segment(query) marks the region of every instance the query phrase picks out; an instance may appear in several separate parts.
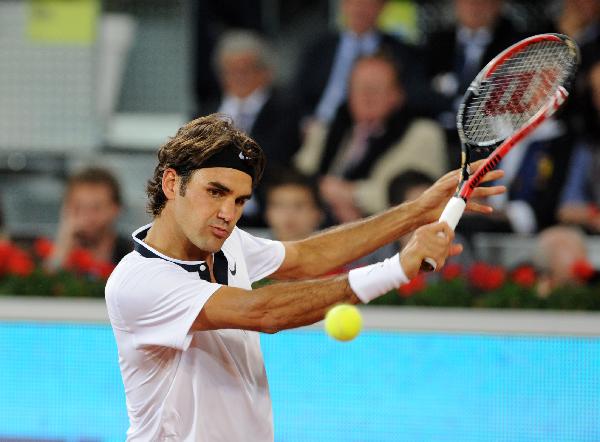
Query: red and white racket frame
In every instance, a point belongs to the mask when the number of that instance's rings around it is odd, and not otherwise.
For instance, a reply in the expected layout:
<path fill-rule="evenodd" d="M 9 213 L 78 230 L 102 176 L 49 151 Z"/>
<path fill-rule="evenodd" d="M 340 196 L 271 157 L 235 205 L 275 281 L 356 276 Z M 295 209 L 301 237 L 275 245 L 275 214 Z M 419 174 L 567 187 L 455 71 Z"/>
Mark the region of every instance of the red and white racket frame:
<path fill-rule="evenodd" d="M 466 207 L 467 200 L 483 178 L 489 171 L 493 170 L 512 148 L 525 138 L 558 110 L 568 98 L 569 93 L 565 87 L 559 86 L 555 92 L 530 120 L 513 134 L 504 140 L 496 140 L 486 143 L 491 146 L 499 144 L 482 165 L 463 182 L 455 195 L 450 199 L 438 220 L 446 222 L 454 231 Z M 575 45 L 571 40 L 557 34 L 540 34 L 525 39 L 508 48 L 497 56 L 486 65 L 469 87 L 460 106 L 457 118 L 457 127 L 463 146 L 463 155 L 465 155 L 464 148 L 466 142 L 462 127 L 462 115 L 469 100 L 477 91 L 481 82 L 490 77 L 505 60 L 533 43 L 537 43 L 541 41 L 563 41 L 570 45 Z M 432 258 L 426 258 L 421 269 L 428 271 L 436 270 L 437 265 Z M 572 49 L 578 53 L 576 46 Z"/>

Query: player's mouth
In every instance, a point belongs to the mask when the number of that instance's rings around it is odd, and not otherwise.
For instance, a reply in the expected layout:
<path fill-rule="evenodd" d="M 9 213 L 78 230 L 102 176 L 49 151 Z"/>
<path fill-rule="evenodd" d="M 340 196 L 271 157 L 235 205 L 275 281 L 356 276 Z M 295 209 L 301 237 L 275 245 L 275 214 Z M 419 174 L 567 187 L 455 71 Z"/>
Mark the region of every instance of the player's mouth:
<path fill-rule="evenodd" d="M 213 235 L 220 239 L 224 239 L 228 237 L 230 232 L 226 229 L 215 226 L 210 226 L 211 232 L 212 230 Z"/>

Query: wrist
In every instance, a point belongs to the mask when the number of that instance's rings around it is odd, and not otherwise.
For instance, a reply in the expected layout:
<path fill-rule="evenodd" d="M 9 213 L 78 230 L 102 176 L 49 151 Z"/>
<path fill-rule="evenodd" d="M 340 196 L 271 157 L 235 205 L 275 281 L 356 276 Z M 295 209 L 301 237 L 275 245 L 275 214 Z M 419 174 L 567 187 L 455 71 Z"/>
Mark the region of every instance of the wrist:
<path fill-rule="evenodd" d="M 414 278 L 418 272 L 421 263 L 419 262 L 416 266 L 414 262 L 414 253 L 403 253 L 407 250 L 404 248 L 400 257 L 399 261 L 401 266 L 408 281 Z M 417 268 L 416 272 L 411 271 L 413 268 Z"/>
<path fill-rule="evenodd" d="M 360 268 L 351 270 L 348 274 L 349 285 L 359 299 L 365 304 L 378 297 L 409 282 L 400 262 L 399 254 L 396 255 L 381 262 Z"/>
<path fill-rule="evenodd" d="M 410 201 L 403 204 L 408 205 L 410 209 L 409 209 L 413 214 L 413 219 L 415 219 L 414 228 L 418 228 L 422 225 L 431 223 L 437 221 L 439 216 L 435 211 L 428 207 L 426 203 L 421 200 L 421 198 L 417 198 L 416 200 Z"/>

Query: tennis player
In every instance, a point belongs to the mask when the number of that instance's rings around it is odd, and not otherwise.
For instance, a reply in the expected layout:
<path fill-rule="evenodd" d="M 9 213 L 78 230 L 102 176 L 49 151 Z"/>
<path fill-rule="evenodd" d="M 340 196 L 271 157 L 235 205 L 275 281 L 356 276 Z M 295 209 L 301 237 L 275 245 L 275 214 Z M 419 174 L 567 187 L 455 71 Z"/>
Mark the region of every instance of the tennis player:
<path fill-rule="evenodd" d="M 155 221 L 133 233 L 136 249 L 121 260 L 106 285 L 106 303 L 117 344 L 130 424 L 127 441 L 272 441 L 274 437 L 270 395 L 257 331 L 271 333 L 320 321 L 328 309 L 338 302 L 365 303 L 409 281 L 417 274 L 424 257 L 433 257 L 441 266 L 449 255 L 459 254 L 462 246 L 452 243 L 453 231 L 444 223 L 435 222 L 456 186 L 456 173 L 445 175 L 414 202 L 407 203 L 365 220 L 332 229 L 303 240 L 285 243 L 258 238 L 236 227 L 244 206 L 262 175 L 265 159 L 259 146 L 220 115 L 212 115 L 189 122 L 158 151 L 158 164 L 148 185 L 149 207 Z M 342 276 L 311 280 L 375 250 L 414 229 L 414 235 L 402 252 L 380 263 L 354 270 Z M 293 280 L 251 290 L 252 283 L 266 277 Z M 504 192 L 501 187 L 481 187 L 476 195 L 485 196 Z M 487 214 L 492 208 L 469 201 L 469 209 Z M 497 179 L 503 172 L 497 171 L 489 173 L 489 179 Z"/>

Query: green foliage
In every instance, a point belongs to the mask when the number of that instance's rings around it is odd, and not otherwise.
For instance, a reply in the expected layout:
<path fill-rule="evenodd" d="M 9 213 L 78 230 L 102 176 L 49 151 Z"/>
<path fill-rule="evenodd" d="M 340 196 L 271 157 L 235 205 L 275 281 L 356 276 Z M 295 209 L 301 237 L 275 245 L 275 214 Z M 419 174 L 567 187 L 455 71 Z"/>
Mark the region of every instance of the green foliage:
<path fill-rule="evenodd" d="M 434 283 L 406 298 L 406 305 L 420 306 L 443 307 L 468 307 L 473 305 L 473 293 L 469 288 L 465 280 L 461 278 L 457 278 L 449 281 L 439 281 Z"/>
<path fill-rule="evenodd" d="M 36 269 L 29 276 L 6 275 L 0 279 L 0 295 L 42 296 L 61 297 L 104 297 L 104 289 L 106 281 L 100 278 L 94 278 L 65 271 L 53 274 L 50 274 L 40 269 Z"/>
<path fill-rule="evenodd" d="M 480 307 L 492 308 L 533 309 L 545 308 L 545 302 L 542 298 L 538 297 L 533 289 L 520 286 L 513 283 L 507 283 L 499 288 L 482 294 L 474 300 L 474 305 Z"/>
<path fill-rule="evenodd" d="M 555 290 L 545 301 L 547 308 L 554 309 L 579 310 L 600 310 L 600 284 L 589 287 L 582 286 L 574 287 L 565 287 Z"/>
<path fill-rule="evenodd" d="M 503 278 L 494 289 L 485 289 L 481 287 L 481 280 L 485 280 L 488 274 L 484 274 L 483 278 L 473 279 L 471 274 L 463 273 L 455 277 L 444 279 L 440 277 L 429 279 L 424 278 L 420 283 L 400 292 L 393 290 L 369 303 L 375 305 L 447 307 L 470 307 L 516 309 L 596 310 L 600 310 L 600 282 L 593 285 L 578 285 L 559 288 L 546 297 L 541 297 L 537 294 L 534 280 L 524 284 L 517 284 L 518 279 Z M 38 267 L 26 275 L 11 274 L 7 273 L 0 275 L 0 295 L 71 297 L 104 297 L 105 278 L 73 271 L 63 271 L 56 273 L 49 273 Z M 264 279 L 253 284 L 254 289 L 278 282 L 268 279 Z"/>

